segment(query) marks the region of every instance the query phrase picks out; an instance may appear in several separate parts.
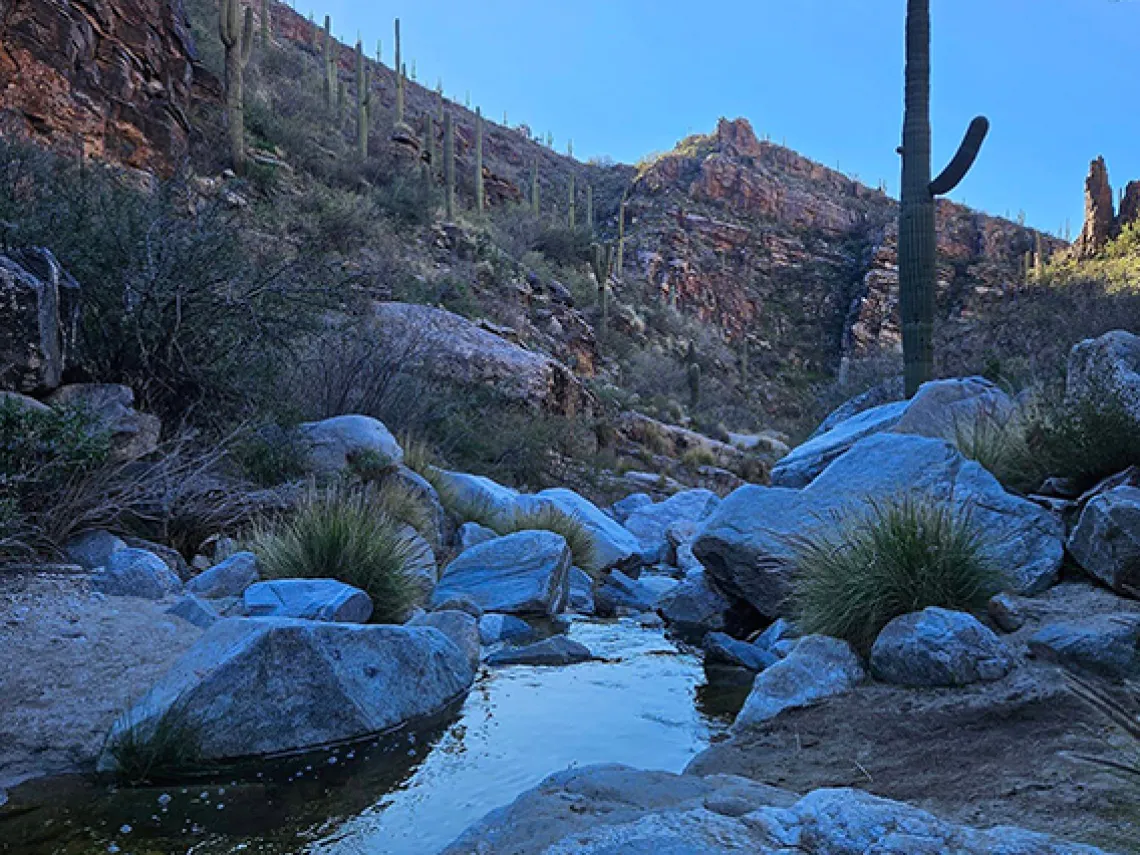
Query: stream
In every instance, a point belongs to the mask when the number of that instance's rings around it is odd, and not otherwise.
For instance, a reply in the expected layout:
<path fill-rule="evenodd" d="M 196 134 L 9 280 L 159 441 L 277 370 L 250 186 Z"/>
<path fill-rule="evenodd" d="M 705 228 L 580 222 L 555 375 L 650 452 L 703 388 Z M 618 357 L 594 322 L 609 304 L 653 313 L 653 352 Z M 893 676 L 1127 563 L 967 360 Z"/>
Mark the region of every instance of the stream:
<path fill-rule="evenodd" d="M 728 727 L 747 694 L 747 687 L 709 684 L 699 656 L 682 650 L 661 631 L 627 619 L 619 621 L 575 621 L 566 632 L 605 661 L 551 668 L 516 666 L 483 671 L 459 711 L 433 728 L 318 754 L 275 761 L 231 776 L 162 787 L 116 788 L 76 776 L 32 782 L 13 792 L 11 804 L 0 811 L 0 853 L 26 855 L 146 855 L 256 853 L 278 855 L 434 855 L 488 811 L 508 803 L 552 773 L 571 766 L 612 763 L 677 772 Z"/>

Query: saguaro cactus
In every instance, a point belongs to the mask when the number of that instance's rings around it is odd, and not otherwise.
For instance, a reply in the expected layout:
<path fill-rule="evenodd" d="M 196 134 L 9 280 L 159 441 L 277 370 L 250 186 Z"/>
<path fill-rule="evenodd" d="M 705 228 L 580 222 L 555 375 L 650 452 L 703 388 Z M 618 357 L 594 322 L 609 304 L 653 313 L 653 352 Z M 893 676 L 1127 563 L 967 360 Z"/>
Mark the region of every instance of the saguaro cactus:
<path fill-rule="evenodd" d="M 337 82 L 336 61 L 334 57 L 334 43 L 332 33 L 331 17 L 326 14 L 324 22 L 323 52 L 324 72 L 324 78 L 323 85 L 326 109 L 331 113 L 333 109 Z"/>
<path fill-rule="evenodd" d="M 405 98 L 404 69 L 401 57 L 401 42 L 400 19 L 396 18 L 394 23 L 395 35 L 395 70 L 397 78 L 396 125 L 399 126 L 405 124 Z"/>
<path fill-rule="evenodd" d="M 263 51 L 267 50 L 269 46 L 271 33 L 271 14 L 268 0 L 261 0 L 260 31 L 261 47 Z"/>
<path fill-rule="evenodd" d="M 540 214 L 540 195 L 538 171 L 538 161 L 537 158 L 533 161 L 531 175 L 531 186 L 530 199 L 532 211 L 536 216 Z"/>
<path fill-rule="evenodd" d="M 484 211 L 485 195 L 483 168 L 483 120 L 481 109 L 477 107 L 475 125 L 475 186 L 476 208 L 481 215 Z"/>
<path fill-rule="evenodd" d="M 242 22 L 240 0 L 223 0 L 220 11 L 219 31 L 225 54 L 225 74 L 224 78 L 225 96 L 225 115 L 230 147 L 231 161 L 234 170 L 239 173 L 243 170 L 245 162 L 244 123 L 243 72 L 252 52 L 253 26 L 252 7 L 247 7 Z"/>
<path fill-rule="evenodd" d="M 370 74 L 366 65 L 362 43 L 358 40 L 356 47 L 357 124 L 357 134 L 358 152 L 361 159 L 366 159 L 368 155 L 368 143 L 371 114 L 372 95 Z"/>
<path fill-rule="evenodd" d="M 445 209 L 446 217 L 449 222 L 454 221 L 455 205 L 455 159 L 454 126 L 452 115 L 449 111 L 445 118 L 444 149 L 445 195 Z"/>
<path fill-rule="evenodd" d="M 700 399 L 700 390 L 701 368 L 697 358 L 695 345 L 691 340 L 686 354 L 687 370 L 687 375 L 690 397 L 690 411 L 696 410 L 699 405 Z"/>
<path fill-rule="evenodd" d="M 569 192 L 568 225 L 570 229 L 576 228 L 576 186 L 575 175 L 570 176 Z"/>
<path fill-rule="evenodd" d="M 586 226 L 592 234 L 594 230 L 594 215 L 593 192 L 591 183 L 586 185 Z"/>
<path fill-rule="evenodd" d="M 989 129 L 989 120 L 980 116 L 973 120 L 956 154 L 944 171 L 931 181 L 930 73 L 930 0 L 908 0 L 906 30 L 906 83 L 903 143 L 899 151 L 902 157 L 902 187 L 899 229 L 900 304 L 902 325 L 906 393 L 912 396 L 933 374 L 933 334 L 936 268 L 935 197 L 949 193 L 960 183 L 974 163 Z"/>
<path fill-rule="evenodd" d="M 592 248 L 591 268 L 598 287 L 598 300 L 601 311 L 601 329 L 606 330 L 608 323 L 608 286 L 614 255 L 614 245 L 611 241 L 607 243 L 593 243 Z"/>
<path fill-rule="evenodd" d="M 625 224 L 626 198 L 624 195 L 619 205 L 618 220 L 618 231 L 616 269 L 616 275 L 620 282 L 623 272 L 624 264 Z"/>

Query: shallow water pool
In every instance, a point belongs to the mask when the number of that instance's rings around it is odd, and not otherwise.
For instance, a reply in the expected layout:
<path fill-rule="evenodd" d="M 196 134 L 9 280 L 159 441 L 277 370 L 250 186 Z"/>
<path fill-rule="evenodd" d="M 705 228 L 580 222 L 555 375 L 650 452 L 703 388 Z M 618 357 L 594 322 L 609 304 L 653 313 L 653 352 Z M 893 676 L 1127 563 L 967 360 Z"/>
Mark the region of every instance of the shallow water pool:
<path fill-rule="evenodd" d="M 36 855 L 111 852 L 125 855 L 253 853 L 343 855 L 433 855 L 491 809 L 508 803 L 551 773 L 572 766 L 611 762 L 678 772 L 732 721 L 747 689 L 709 687 L 699 656 L 681 651 L 660 631 L 625 620 L 617 622 L 576 621 L 567 634 L 607 661 L 556 668 L 517 666 L 484 671 L 456 715 L 432 730 L 271 764 L 236 777 L 154 788 L 115 789 L 74 778 L 35 783 L 15 792 L 0 818 L 0 852 Z"/>

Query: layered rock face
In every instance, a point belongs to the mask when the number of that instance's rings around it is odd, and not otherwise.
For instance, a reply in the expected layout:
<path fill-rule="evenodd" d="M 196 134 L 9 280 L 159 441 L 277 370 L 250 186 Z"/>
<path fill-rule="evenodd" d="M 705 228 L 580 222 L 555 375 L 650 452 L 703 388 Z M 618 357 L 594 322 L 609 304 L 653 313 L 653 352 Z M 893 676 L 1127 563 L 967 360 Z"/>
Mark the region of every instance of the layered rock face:
<path fill-rule="evenodd" d="M 897 203 L 887 195 L 776 144 L 758 139 L 746 119 L 722 120 L 713 135 L 691 137 L 641 171 L 630 195 L 629 218 L 634 251 L 625 253 L 626 272 L 646 277 L 650 291 L 643 299 L 667 301 L 720 326 L 737 339 L 747 334 L 762 372 L 765 360 L 805 368 L 828 368 L 839 355 L 858 356 L 898 347 Z M 945 200 L 939 203 L 940 299 L 945 315 L 969 314 L 986 297 L 1020 282 L 1024 253 L 1035 247 L 1038 234 L 1014 223 L 989 217 Z M 1040 236 L 1050 252 L 1064 245 L 1060 241 Z"/>
<path fill-rule="evenodd" d="M 186 115 L 194 82 L 195 51 L 186 15 L 180 0 L 79 0 L 64 3 L 45 0 L 9 0 L 0 6 L 0 131 L 7 135 L 25 135 L 71 152 L 137 168 L 165 173 L 187 152 L 190 125 Z"/>

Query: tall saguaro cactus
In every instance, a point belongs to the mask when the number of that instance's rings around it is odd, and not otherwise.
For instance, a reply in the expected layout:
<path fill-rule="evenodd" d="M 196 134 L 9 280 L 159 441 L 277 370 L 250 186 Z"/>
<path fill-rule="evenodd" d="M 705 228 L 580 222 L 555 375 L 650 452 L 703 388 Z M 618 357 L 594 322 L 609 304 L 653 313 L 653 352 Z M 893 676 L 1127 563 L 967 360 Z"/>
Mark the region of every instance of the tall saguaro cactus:
<path fill-rule="evenodd" d="M 225 62 L 224 66 L 225 112 L 232 166 L 238 174 L 243 170 L 245 162 L 243 72 L 252 52 L 253 28 L 252 7 L 247 7 L 242 21 L 240 0 L 223 0 L 220 12 L 220 37 L 224 48 Z"/>
<path fill-rule="evenodd" d="M 540 213 L 540 196 L 538 166 L 538 161 L 536 157 L 532 164 L 530 201 L 533 214 L 537 217 Z"/>
<path fill-rule="evenodd" d="M 624 264 L 625 228 L 626 198 L 624 195 L 619 205 L 618 220 L 618 232 L 616 266 L 616 275 L 621 282 L 621 280 Z"/>
<path fill-rule="evenodd" d="M 570 176 L 569 192 L 568 225 L 571 230 L 576 229 L 576 184 L 575 175 Z"/>
<path fill-rule="evenodd" d="M 905 384 L 908 397 L 933 376 L 933 335 L 936 271 L 935 197 L 950 193 L 963 179 L 976 159 L 989 129 L 989 121 L 982 116 L 974 119 L 953 159 L 938 177 L 931 181 L 930 66 L 930 0 L 908 0 L 906 30 L 905 113 L 902 148 L 902 187 L 899 229 L 900 304 L 903 338 Z"/>
<path fill-rule="evenodd" d="M 261 49 L 264 51 L 268 50 L 271 34 L 271 22 L 269 0 L 261 0 L 260 13 L 260 31 Z"/>
<path fill-rule="evenodd" d="M 445 116 L 444 145 L 445 200 L 445 207 L 446 219 L 450 222 L 454 220 L 455 208 L 455 155 L 454 124 L 452 115 L 449 111 Z"/>
<path fill-rule="evenodd" d="M 326 15 L 324 22 L 323 50 L 324 76 L 323 86 L 326 110 L 332 113 L 337 87 L 336 61 L 334 55 L 334 44 L 332 32 L 331 16 Z"/>
<path fill-rule="evenodd" d="M 483 170 L 483 140 L 484 124 L 481 109 L 476 107 L 475 138 L 475 185 L 476 209 L 481 215 L 484 211 L 485 199 L 485 192 Z"/>
<path fill-rule="evenodd" d="M 593 192 L 592 185 L 588 183 L 586 187 L 586 228 L 593 234 L 595 224 L 594 215 Z"/>
<path fill-rule="evenodd" d="M 367 159 L 368 153 L 369 130 L 371 121 L 371 111 L 372 97 L 370 73 L 366 65 L 362 43 L 358 40 L 356 47 L 357 124 L 357 136 L 358 152 L 361 159 Z"/>
<path fill-rule="evenodd" d="M 601 311 L 601 328 L 604 332 L 608 325 L 608 283 L 611 273 L 614 255 L 614 245 L 611 241 L 607 243 L 596 243 L 592 245 L 591 269 L 598 287 L 598 300 Z"/>
<path fill-rule="evenodd" d="M 405 123 L 405 99 L 404 72 L 401 57 L 401 42 L 400 19 L 396 18 L 394 23 L 395 37 L 395 63 L 394 67 L 397 77 L 397 90 L 396 123 L 397 127 Z"/>

